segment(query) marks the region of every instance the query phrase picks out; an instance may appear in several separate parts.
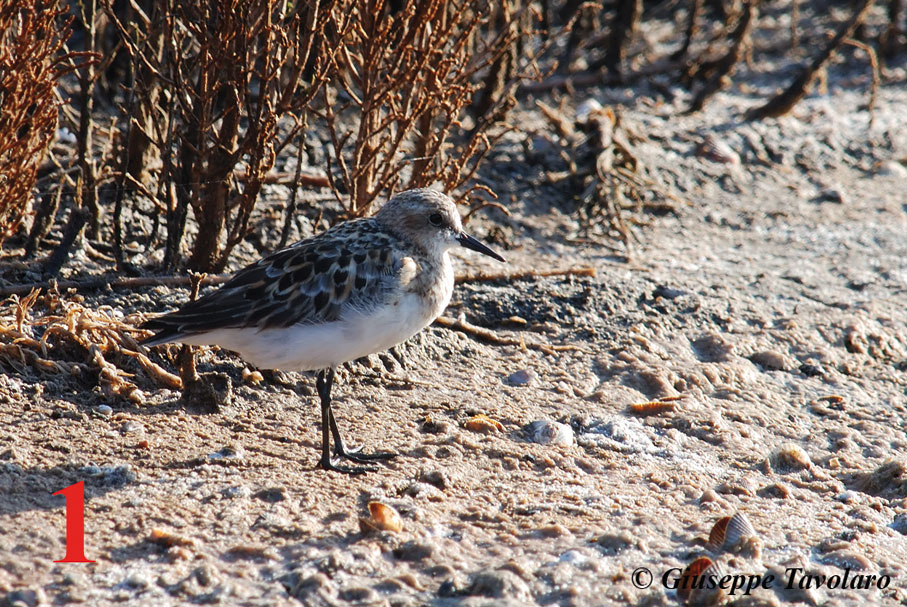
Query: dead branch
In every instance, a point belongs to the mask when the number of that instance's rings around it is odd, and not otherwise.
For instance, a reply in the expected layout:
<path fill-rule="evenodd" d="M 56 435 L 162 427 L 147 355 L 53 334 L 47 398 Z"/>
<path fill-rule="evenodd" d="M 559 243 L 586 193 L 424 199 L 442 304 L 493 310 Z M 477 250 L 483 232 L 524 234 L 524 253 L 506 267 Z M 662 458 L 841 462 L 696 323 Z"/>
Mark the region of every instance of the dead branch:
<path fill-rule="evenodd" d="M 622 72 L 621 68 L 628 43 L 637 29 L 642 12 L 642 0 L 618 0 L 617 5 L 605 54 L 601 62 L 610 74 L 620 76 Z M 599 67 L 594 63 L 590 67 Z"/>
<path fill-rule="evenodd" d="M 191 276 L 166 276 L 131 277 L 121 278 L 107 276 L 94 279 L 77 281 L 48 281 L 0 287 L 0 297 L 18 296 L 36 289 L 42 290 L 55 289 L 65 293 L 71 290 L 78 292 L 119 288 L 136 288 L 156 286 L 191 286 Z M 200 282 L 203 286 L 223 284 L 233 275 L 227 275 L 208 275 Z"/>
<path fill-rule="evenodd" d="M 462 274 L 455 277 L 456 283 L 483 282 L 506 282 L 558 276 L 595 276 L 595 268 L 591 267 L 576 268 L 549 270 L 530 270 L 511 272 L 489 273 Z"/>
<path fill-rule="evenodd" d="M 775 96 L 762 106 L 750 110 L 746 115 L 746 120 L 759 120 L 771 117 L 777 117 L 787 114 L 805 96 L 810 85 L 817 73 L 822 69 L 846 38 L 850 37 L 853 32 L 866 16 L 874 0 L 861 0 L 850 19 L 840 27 L 837 33 L 810 65 L 806 67 L 787 89 Z"/>
<path fill-rule="evenodd" d="M 744 4 L 736 27 L 730 36 L 731 44 L 726 54 L 717 60 L 705 62 L 698 59 L 688 70 L 689 78 L 707 78 L 691 102 L 688 113 L 700 111 L 708 99 L 720 90 L 727 87 L 738 63 L 751 43 L 751 34 L 757 8 L 758 0 L 747 0 Z"/>
<path fill-rule="evenodd" d="M 321 0 L 291 5 L 274 0 L 209 0 L 199 3 L 181 3 L 171 0 L 158 6 L 137 26 L 120 22 L 110 0 L 103 0 L 109 16 L 134 60 L 133 77 L 140 92 L 136 119 L 129 126 L 156 149 L 162 165 L 159 183 L 168 184 L 157 197 L 165 203 L 167 234 L 164 266 L 172 269 L 178 263 L 188 213 L 192 211 L 200 228 L 190 249 L 189 268 L 219 271 L 226 265 L 230 252 L 249 233 L 249 224 L 262 186 L 268 179 L 279 149 L 299 133 L 304 122 L 296 121 L 297 129 L 284 139 L 278 127 L 283 116 L 297 116 L 316 94 L 324 80 L 331 50 L 318 42 L 332 17 L 335 1 Z M 323 178 L 309 181 L 323 185 Z M 130 158 L 142 152 L 129 152 Z"/>
<path fill-rule="evenodd" d="M 550 355 L 555 355 L 559 352 L 568 351 L 581 351 L 580 346 L 566 345 L 553 345 L 531 341 L 527 342 L 521 334 L 519 339 L 502 336 L 492 330 L 469 323 L 462 314 L 456 319 L 440 315 L 434 322 L 443 327 L 460 331 L 487 342 L 497 345 L 516 346 L 522 349 L 530 348 L 544 352 Z"/>
<path fill-rule="evenodd" d="M 870 61 L 872 80 L 870 91 L 869 99 L 866 106 L 870 115 L 869 128 L 872 128 L 875 118 L 874 108 L 878 90 L 881 81 L 879 60 L 877 54 L 873 48 L 867 44 L 847 37 L 842 43 L 853 46 L 862 50 L 866 53 Z"/>
<path fill-rule="evenodd" d="M 688 54 L 691 43 L 697 32 L 697 21 L 701 13 L 703 0 L 691 0 L 687 16 L 687 23 L 684 35 L 684 40 L 680 48 L 671 57 L 672 60 L 684 60 Z"/>
<path fill-rule="evenodd" d="M 511 93 L 519 82 L 535 73 L 532 56 L 515 65 L 513 46 L 523 37 L 531 35 L 531 29 L 519 24 L 529 13 L 515 0 L 509 0 L 500 6 L 478 0 L 431 0 L 424 2 L 409 0 L 395 5 L 378 0 L 357 3 L 350 0 L 339 5 L 333 26 L 325 30 L 331 34 L 328 45 L 337 49 L 330 67 L 329 81 L 310 111 L 329 128 L 331 165 L 341 186 L 349 193 L 349 202 L 337 194 L 337 199 L 353 217 L 364 214 L 379 196 L 392 194 L 399 187 L 422 187 L 438 182 L 450 192 L 472 178 L 476 168 L 500 132 L 493 132 L 514 102 Z M 469 107 L 478 112 L 471 130 L 460 121 Z M 483 75 L 488 88 L 476 84 Z"/>

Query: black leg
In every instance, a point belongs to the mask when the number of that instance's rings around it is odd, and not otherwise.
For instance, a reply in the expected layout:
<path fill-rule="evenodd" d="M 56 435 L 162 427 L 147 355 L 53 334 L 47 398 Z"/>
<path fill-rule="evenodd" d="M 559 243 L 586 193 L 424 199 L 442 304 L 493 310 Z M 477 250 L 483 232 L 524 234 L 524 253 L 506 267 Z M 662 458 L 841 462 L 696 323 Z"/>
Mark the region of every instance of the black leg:
<path fill-rule="evenodd" d="M 339 447 L 338 451 L 343 448 L 331 408 L 331 398 L 330 393 L 335 373 L 334 367 L 319 372 L 316 381 L 316 389 L 321 401 L 322 425 L 322 453 L 318 466 L 324 469 L 351 474 L 359 474 L 376 470 L 372 467 L 352 467 L 337 465 L 332 462 L 330 447 L 331 434 L 333 433 Z"/>
<path fill-rule="evenodd" d="M 378 460 L 387 460 L 396 457 L 397 453 L 387 452 L 379 452 L 368 454 L 359 453 L 362 447 L 350 448 L 345 447 L 332 411 L 330 411 L 329 418 L 330 428 L 334 441 L 336 455 L 359 463 L 366 463 Z"/>

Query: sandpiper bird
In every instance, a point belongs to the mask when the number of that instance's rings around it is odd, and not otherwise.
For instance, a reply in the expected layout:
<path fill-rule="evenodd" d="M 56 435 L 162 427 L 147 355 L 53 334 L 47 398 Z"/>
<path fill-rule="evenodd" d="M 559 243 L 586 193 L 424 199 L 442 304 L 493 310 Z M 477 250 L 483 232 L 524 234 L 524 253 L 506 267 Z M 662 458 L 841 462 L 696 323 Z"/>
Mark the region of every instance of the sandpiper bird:
<path fill-rule="evenodd" d="M 316 388 L 321 401 L 322 441 L 320 468 L 349 473 L 362 473 L 376 468 L 334 464 L 329 443 L 333 435 L 335 455 L 359 463 L 395 457 L 392 453 L 365 454 L 345 447 L 331 408 L 331 390 L 337 365 L 387 349 L 408 339 L 434 321 L 446 307 L 452 295 L 454 276 L 448 250 L 458 244 L 504 262 L 502 257 L 464 231 L 454 202 L 445 194 L 429 189 L 416 189 L 397 194 L 372 217 L 349 221 L 270 255 L 237 272 L 225 285 L 173 312 L 147 322 L 143 327 L 158 332 L 143 342 L 147 346 L 176 342 L 194 345 L 216 345 L 236 352 L 256 367 L 292 371 L 318 370 Z"/>

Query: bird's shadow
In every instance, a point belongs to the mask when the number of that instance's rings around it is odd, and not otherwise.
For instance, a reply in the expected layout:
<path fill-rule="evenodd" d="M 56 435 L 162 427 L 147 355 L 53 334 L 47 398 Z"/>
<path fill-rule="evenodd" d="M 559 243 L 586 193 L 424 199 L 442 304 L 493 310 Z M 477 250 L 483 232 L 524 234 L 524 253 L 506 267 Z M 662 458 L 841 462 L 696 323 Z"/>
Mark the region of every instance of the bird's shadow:
<path fill-rule="evenodd" d="M 86 503 L 111 491 L 119 490 L 135 482 L 135 474 L 126 466 L 107 467 L 90 465 L 86 466 L 59 466 L 51 468 L 24 468 L 12 462 L 0 462 L 0 516 L 35 510 L 50 510 L 64 507 L 66 503 L 64 495 L 56 493 L 80 481 L 84 481 L 84 495 Z"/>

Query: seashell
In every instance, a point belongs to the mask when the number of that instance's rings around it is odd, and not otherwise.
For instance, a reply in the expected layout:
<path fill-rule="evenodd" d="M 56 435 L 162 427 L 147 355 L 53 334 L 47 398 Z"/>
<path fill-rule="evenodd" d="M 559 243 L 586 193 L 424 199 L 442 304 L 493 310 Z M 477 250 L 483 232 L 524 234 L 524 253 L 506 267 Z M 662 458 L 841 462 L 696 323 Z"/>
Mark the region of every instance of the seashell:
<path fill-rule="evenodd" d="M 385 531 L 398 532 L 402 530 L 402 520 L 398 512 L 392 507 L 379 502 L 368 502 L 368 508 L 371 515 L 367 518 L 363 517 L 359 519 L 360 529 L 363 533 L 374 531 Z"/>
<path fill-rule="evenodd" d="M 501 423 L 483 414 L 478 414 L 471 418 L 466 422 L 465 427 L 469 430 L 477 432 L 489 433 L 494 432 L 501 432 L 504 428 Z"/>
<path fill-rule="evenodd" d="M 671 400 L 663 399 L 665 400 L 652 401 L 641 403 L 636 403 L 629 405 L 629 411 L 635 415 L 642 416 L 654 415 L 672 411 L 676 408 L 675 399 Z"/>
<path fill-rule="evenodd" d="M 708 134 L 696 147 L 696 155 L 714 162 L 739 165 L 741 162 L 740 156 L 725 142 L 717 137 L 713 134 Z"/>
<path fill-rule="evenodd" d="M 816 399 L 817 401 L 826 402 L 838 405 L 844 403 L 845 399 L 843 396 L 835 394 L 823 396 Z"/>
<path fill-rule="evenodd" d="M 719 604 L 724 597 L 724 590 L 718 587 L 720 580 L 723 575 L 722 568 L 708 557 L 703 556 L 696 559 L 683 570 L 677 585 L 677 594 L 683 604 L 691 606 L 709 606 Z"/>
<path fill-rule="evenodd" d="M 572 445 L 575 441 L 575 435 L 573 429 L 568 425 L 545 419 L 532 422 L 526 426 L 526 430 L 532 442 L 542 444 L 565 445 Z"/>
<path fill-rule="evenodd" d="M 197 543 L 191 538 L 175 534 L 159 528 L 153 528 L 150 533 L 149 540 L 154 543 L 169 547 L 177 546 L 182 547 L 194 547 Z"/>
<path fill-rule="evenodd" d="M 723 550 L 757 558 L 761 555 L 762 544 L 757 533 L 745 514 L 737 512 L 732 516 L 723 517 L 716 522 L 709 535 L 708 545 L 714 552 Z"/>
<path fill-rule="evenodd" d="M 600 102 L 593 98 L 590 98 L 580 103 L 576 111 L 576 122 L 579 124 L 585 124 L 589 122 L 593 115 L 598 114 L 604 111 L 604 109 Z"/>

